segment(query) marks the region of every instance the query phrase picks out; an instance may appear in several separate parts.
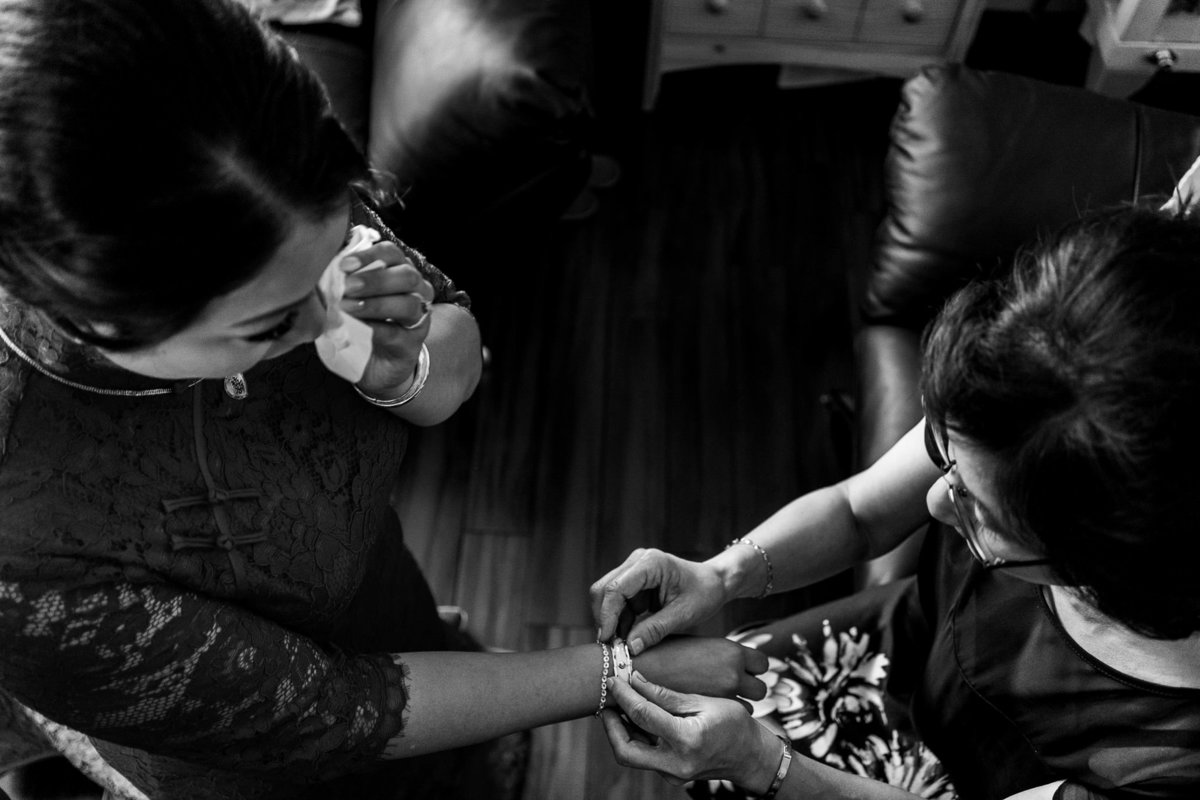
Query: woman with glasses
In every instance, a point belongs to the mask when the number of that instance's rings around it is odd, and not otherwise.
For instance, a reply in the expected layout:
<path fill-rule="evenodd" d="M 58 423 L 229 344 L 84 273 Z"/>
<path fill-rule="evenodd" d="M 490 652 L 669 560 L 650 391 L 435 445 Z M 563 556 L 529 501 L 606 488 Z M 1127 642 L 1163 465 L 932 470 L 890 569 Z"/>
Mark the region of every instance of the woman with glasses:
<path fill-rule="evenodd" d="M 610 687 L 624 713 L 605 712 L 605 726 L 618 761 L 689 782 L 694 797 L 849 798 L 895 800 L 916 796 L 992 800 L 1112 800 L 1200 797 L 1200 514 L 1195 510 L 1200 484 L 1200 223 L 1178 214 L 1131 208 L 1094 214 L 1020 255 L 1008 276 L 970 285 L 948 303 L 925 336 L 922 386 L 925 418 L 873 466 L 838 484 L 803 495 L 705 563 L 689 562 L 655 550 L 638 550 L 591 588 L 602 638 L 622 634 L 634 655 L 632 676 Z M 696 625 L 728 601 L 810 584 L 890 549 L 934 518 L 917 575 L 732 637 L 769 655 L 769 695 L 748 713 L 736 702 L 679 694 L 638 676 L 637 659 L 666 634 Z"/>

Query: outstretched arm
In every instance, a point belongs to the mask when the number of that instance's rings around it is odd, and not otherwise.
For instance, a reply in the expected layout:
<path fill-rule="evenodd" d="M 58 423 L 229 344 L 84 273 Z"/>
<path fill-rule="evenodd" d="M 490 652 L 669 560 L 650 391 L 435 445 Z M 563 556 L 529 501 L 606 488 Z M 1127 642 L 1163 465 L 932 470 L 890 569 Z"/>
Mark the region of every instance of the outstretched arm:
<path fill-rule="evenodd" d="M 691 562 L 654 550 L 639 550 L 591 587 L 592 605 L 602 639 L 612 636 L 622 619 L 647 610 L 655 612 L 633 624 L 626 637 L 635 651 L 652 645 L 670 633 L 685 630 L 709 617 L 730 599 L 760 596 L 770 583 L 773 592 L 808 585 L 846 569 L 859 561 L 888 551 L 929 519 L 924 495 L 940 475 L 925 453 L 922 422 L 868 469 L 840 483 L 811 492 L 786 505 L 745 536 L 758 546 L 735 545 L 701 563 Z"/>
<path fill-rule="evenodd" d="M 405 757 L 489 739 L 507 733 L 594 714 L 600 707 L 603 661 L 598 643 L 555 650 L 512 654 L 446 653 L 408 653 L 397 656 L 409 674 L 411 687 L 404 730 L 388 742 L 388 757 Z M 683 690 L 762 699 L 767 687 L 755 677 L 768 669 L 766 655 L 721 639 L 676 637 L 636 658 L 636 668 L 657 676 L 656 680 Z M 615 706 L 615 699 L 606 691 L 606 707 Z M 610 664 L 608 676 L 615 674 Z"/>
<path fill-rule="evenodd" d="M 865 559 L 886 553 L 930 519 L 924 496 L 941 474 L 925 453 L 923 420 L 868 469 L 832 486 L 805 495 L 789 503 L 746 535 L 767 553 L 772 565 L 775 592 L 812 584 L 840 572 Z M 709 560 L 722 576 L 728 594 L 733 597 L 755 596 L 766 585 L 766 560 L 753 548 L 742 546 L 728 549 Z"/>
<path fill-rule="evenodd" d="M 441 652 L 409 653 L 352 653 L 331 649 L 237 606 L 164 586 L 118 583 L 40 592 L 26 586 L 0 582 L 0 633 L 8 645 L 0 651 L 5 690 L 23 704 L 71 728 L 105 740 L 224 769 L 272 774 L 287 780 L 310 782 L 373 766 L 380 758 L 409 756 L 483 741 L 499 735 L 598 711 L 604 664 L 599 644 L 520 654 Z M 637 658 L 636 667 L 679 690 L 730 697 L 764 697 L 765 686 L 753 676 L 767 669 L 766 655 L 721 638 L 678 637 Z"/>

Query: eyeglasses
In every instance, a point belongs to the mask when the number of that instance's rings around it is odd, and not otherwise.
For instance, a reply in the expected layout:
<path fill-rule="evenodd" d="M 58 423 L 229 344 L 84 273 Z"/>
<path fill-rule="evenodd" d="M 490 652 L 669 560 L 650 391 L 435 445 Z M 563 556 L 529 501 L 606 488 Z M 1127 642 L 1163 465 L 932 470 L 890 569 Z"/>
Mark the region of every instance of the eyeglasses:
<path fill-rule="evenodd" d="M 1046 566 L 1051 562 L 1047 559 L 1009 559 L 992 554 L 982 540 L 974 498 L 955 480 L 951 480 L 951 474 L 957 470 L 957 463 L 948 457 L 948 437 L 944 430 L 940 439 L 936 435 L 932 424 L 927 420 L 925 426 L 925 444 L 928 455 L 936 467 L 943 473 L 942 477 L 948 488 L 948 496 L 962 535 L 971 554 L 985 570 L 1005 569 L 1040 566 Z"/>

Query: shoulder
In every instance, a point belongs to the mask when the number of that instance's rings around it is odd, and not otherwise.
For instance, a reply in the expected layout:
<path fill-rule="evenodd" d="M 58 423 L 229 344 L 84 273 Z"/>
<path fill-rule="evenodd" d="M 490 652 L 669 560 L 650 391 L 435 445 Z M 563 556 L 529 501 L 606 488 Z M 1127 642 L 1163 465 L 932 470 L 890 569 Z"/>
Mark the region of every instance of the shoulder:
<path fill-rule="evenodd" d="M 1105 618 L 1063 586 L 1052 586 L 1047 589 L 1052 610 L 1064 635 L 1101 665 L 1124 676 L 1169 690 L 1183 689 L 1200 690 L 1200 632 L 1179 640 L 1154 639 L 1140 634 Z"/>

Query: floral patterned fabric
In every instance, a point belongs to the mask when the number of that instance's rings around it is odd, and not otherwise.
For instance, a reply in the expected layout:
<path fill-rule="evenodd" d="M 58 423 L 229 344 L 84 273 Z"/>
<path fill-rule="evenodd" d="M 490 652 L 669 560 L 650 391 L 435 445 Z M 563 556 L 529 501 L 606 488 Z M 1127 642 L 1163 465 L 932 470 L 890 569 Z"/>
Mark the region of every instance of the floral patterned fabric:
<path fill-rule="evenodd" d="M 795 752 L 848 772 L 895 786 L 932 800 L 958 800 L 953 786 L 936 756 L 910 733 L 903 733 L 890 724 L 885 701 L 885 687 L 890 660 L 872 644 L 872 635 L 855 627 L 836 632 L 828 619 L 821 619 L 820 638 L 811 643 L 799 632 L 779 639 L 777 634 L 760 632 L 753 627 L 733 632 L 728 638 L 769 653 L 769 671 L 762 676 L 769 689 L 765 699 L 752 702 L 753 716 L 773 733 L 788 737 Z M 694 798 L 743 798 L 748 796 L 729 781 L 708 781 L 690 786 L 689 793 Z"/>
<path fill-rule="evenodd" d="M 363 403 L 350 385 L 327 372 L 307 346 L 246 372 L 249 397 L 234 400 L 219 380 L 179 385 L 132 376 L 57 338 L 15 301 L 0 305 L 0 327 L 61 376 L 93 386 L 176 389 L 162 396 L 105 396 L 77 390 L 37 373 L 6 347 L 0 346 L 0 692 L 57 724 L 86 735 L 102 757 L 141 791 L 154 798 L 360 797 L 424 796 L 430 777 L 453 767 L 456 755 L 379 763 L 386 741 L 402 732 L 408 692 L 404 665 L 390 653 L 444 648 L 448 641 L 427 586 L 405 545 L 389 499 L 406 445 L 407 426 L 388 412 Z M 439 301 L 467 304 L 467 297 L 414 250 L 407 253 L 433 284 Z M 356 203 L 354 221 L 383 228 L 371 210 Z"/>

